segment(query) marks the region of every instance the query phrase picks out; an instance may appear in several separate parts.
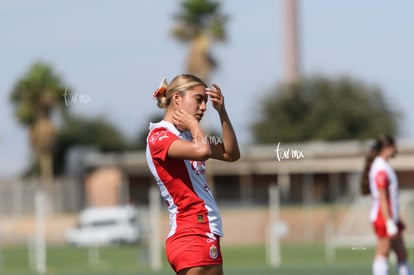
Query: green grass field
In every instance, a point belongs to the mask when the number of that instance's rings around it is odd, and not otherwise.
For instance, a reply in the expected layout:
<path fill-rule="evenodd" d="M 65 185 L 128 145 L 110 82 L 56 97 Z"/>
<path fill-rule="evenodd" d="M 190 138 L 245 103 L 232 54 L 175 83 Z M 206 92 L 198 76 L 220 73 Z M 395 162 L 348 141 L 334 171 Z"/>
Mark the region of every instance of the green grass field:
<path fill-rule="evenodd" d="M 223 247 L 223 251 L 225 275 L 245 275 L 250 274 L 259 275 L 282 274 L 294 275 L 301 274 L 319 275 L 330 274 L 340 275 L 351 274 L 355 275 L 370 274 L 370 268 L 373 255 L 373 248 L 367 248 L 358 249 L 342 248 L 337 250 L 335 260 L 331 262 L 326 262 L 323 245 L 303 245 L 283 244 L 282 249 L 282 266 L 275 269 L 269 267 L 266 261 L 265 247 Z M 55 275 L 161 275 L 174 274 L 163 257 L 163 269 L 158 272 L 151 271 L 145 260 L 147 258 L 144 247 L 127 246 L 103 248 L 99 249 L 99 262 L 95 263 L 91 261 L 90 250 L 84 248 L 66 247 L 48 247 L 47 256 L 47 274 Z M 0 254 L 1 258 L 0 274 L 9 275 L 31 275 L 38 274 L 29 268 L 29 259 L 27 247 L 3 247 Z M 391 274 L 396 274 L 394 268 L 391 266 Z"/>

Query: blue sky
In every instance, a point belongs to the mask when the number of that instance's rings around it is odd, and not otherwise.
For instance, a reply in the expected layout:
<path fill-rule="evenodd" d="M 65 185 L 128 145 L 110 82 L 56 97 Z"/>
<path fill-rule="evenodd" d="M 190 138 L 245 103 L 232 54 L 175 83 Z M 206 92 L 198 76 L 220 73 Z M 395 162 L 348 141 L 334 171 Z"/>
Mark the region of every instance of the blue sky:
<path fill-rule="evenodd" d="M 51 63 L 64 80 L 78 95 L 78 101 L 68 106 L 75 113 L 93 116 L 102 115 L 117 125 L 127 135 L 132 137 L 146 126 L 148 117 L 160 112 L 151 96 L 163 76 L 169 79 L 183 71 L 187 48 L 172 38 L 169 33 L 173 22 L 172 16 L 178 9 L 179 0 L 157 1 L 97 1 L 62 1 L 42 0 L 38 1 L 4 0 L 0 12 L 0 31 L 2 38 L 0 61 L 0 176 L 13 176 L 21 172 L 26 166 L 30 157 L 26 131 L 14 120 L 12 107 L 9 101 L 9 94 L 17 78 L 23 75 L 35 60 L 41 60 Z M 300 4 L 301 50 L 302 73 L 306 75 L 321 73 L 332 76 L 349 75 L 382 88 L 391 104 L 400 110 L 405 116 L 401 123 L 401 138 L 414 139 L 413 123 L 414 119 L 414 84 L 413 80 L 414 60 L 412 53 L 414 46 L 414 1 L 401 1 L 395 4 L 388 1 L 348 1 L 302 0 Z M 250 140 L 249 126 L 261 107 L 255 103 L 282 79 L 282 1 L 275 0 L 247 1 L 233 0 L 222 0 L 222 10 L 230 16 L 227 27 L 229 38 L 227 43 L 214 46 L 213 53 L 219 60 L 220 66 L 211 79 L 220 84 L 226 97 L 226 105 L 242 144 L 247 144 Z M 217 126 L 217 114 L 209 111 L 204 124 L 213 127 Z M 80 101 L 81 96 L 89 100 Z M 283 131 L 283 124 L 277 128 Z"/>

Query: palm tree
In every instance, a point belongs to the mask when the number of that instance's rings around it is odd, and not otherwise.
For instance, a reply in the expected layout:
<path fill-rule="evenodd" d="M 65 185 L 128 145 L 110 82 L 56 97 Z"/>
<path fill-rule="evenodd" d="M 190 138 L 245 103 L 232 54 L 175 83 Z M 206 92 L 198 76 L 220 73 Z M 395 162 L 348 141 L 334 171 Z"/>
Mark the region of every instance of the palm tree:
<path fill-rule="evenodd" d="M 60 77 L 55 73 L 50 65 L 40 62 L 35 62 L 25 75 L 17 81 L 11 92 L 10 99 L 15 108 L 15 113 L 18 120 L 23 126 L 28 128 L 31 146 L 34 153 L 40 164 L 40 174 L 45 188 L 52 182 L 53 175 L 52 158 L 52 153 L 56 135 L 56 128 L 52 119 L 52 111 L 58 107 L 64 116 L 66 112 L 65 103 L 65 95 L 67 92 Z"/>
<path fill-rule="evenodd" d="M 224 27 L 227 17 L 219 12 L 220 3 L 209 0 L 183 0 L 181 3 L 181 11 L 175 16 L 176 24 L 173 29 L 173 36 L 184 43 L 190 43 L 190 50 L 187 59 L 186 68 L 187 72 L 194 74 L 208 82 L 211 73 L 217 66 L 217 62 L 210 53 L 210 47 L 213 40 L 220 41 L 225 41 L 226 35 Z"/>

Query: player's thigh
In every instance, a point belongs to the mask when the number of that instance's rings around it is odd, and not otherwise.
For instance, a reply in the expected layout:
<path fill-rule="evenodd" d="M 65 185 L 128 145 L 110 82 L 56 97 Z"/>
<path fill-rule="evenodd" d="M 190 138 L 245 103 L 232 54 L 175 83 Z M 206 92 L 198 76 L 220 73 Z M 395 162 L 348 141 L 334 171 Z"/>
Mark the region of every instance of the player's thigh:
<path fill-rule="evenodd" d="M 222 275 L 224 274 L 222 265 L 208 265 L 210 266 L 193 267 L 182 270 L 179 273 L 179 275 Z"/>

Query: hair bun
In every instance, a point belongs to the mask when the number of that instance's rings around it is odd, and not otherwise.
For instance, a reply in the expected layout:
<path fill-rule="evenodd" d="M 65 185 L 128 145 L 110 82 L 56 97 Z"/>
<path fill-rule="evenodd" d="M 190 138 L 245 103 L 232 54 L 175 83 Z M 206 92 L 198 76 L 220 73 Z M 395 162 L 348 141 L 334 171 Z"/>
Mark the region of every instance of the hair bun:
<path fill-rule="evenodd" d="M 166 95 L 167 87 L 168 87 L 168 83 L 165 77 L 164 76 L 158 88 L 154 91 L 153 96 L 154 100 L 155 98 L 158 99 Z"/>

